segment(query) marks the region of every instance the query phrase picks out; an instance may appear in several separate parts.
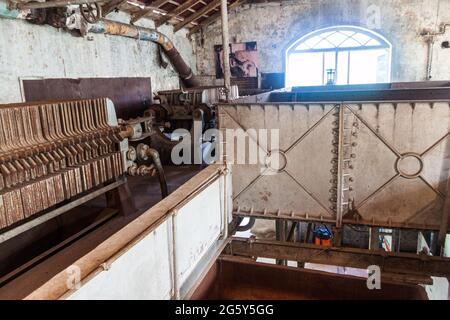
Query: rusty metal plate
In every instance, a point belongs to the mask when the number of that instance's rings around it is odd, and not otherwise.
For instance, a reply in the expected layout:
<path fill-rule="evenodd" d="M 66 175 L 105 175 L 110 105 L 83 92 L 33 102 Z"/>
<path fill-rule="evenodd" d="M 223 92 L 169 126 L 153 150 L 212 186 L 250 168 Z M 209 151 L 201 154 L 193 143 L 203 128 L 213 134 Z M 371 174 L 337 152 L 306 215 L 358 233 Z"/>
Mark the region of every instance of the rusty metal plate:
<path fill-rule="evenodd" d="M 117 117 L 127 119 L 141 116 L 148 106 L 152 104 L 152 99 L 151 82 L 150 78 L 138 78 L 86 78 L 72 79 L 68 78 L 52 79 L 24 80 L 23 83 L 24 92 L 26 101 L 66 100 L 71 99 L 92 99 L 106 97 L 110 98 L 114 103 L 116 109 Z"/>
<path fill-rule="evenodd" d="M 336 213 L 330 198 L 331 181 L 333 177 L 332 171 L 333 149 L 333 128 L 336 122 L 338 109 L 333 105 L 312 105 L 297 104 L 293 105 L 244 105 L 224 106 L 220 107 L 220 129 L 241 129 L 245 131 L 249 129 L 278 129 L 280 140 L 279 147 L 273 147 L 282 151 L 282 157 L 286 167 L 277 174 L 265 174 L 261 164 L 233 164 L 233 181 L 234 207 L 241 212 L 267 217 L 285 217 L 334 221 Z M 261 135 L 253 138 L 266 154 L 277 150 L 268 150 L 271 146 L 267 148 L 261 147 Z M 227 159 L 236 163 L 238 159 L 235 151 L 234 158 Z M 313 157 L 314 153 L 321 156 Z"/>
<path fill-rule="evenodd" d="M 268 154 L 278 152 L 282 158 L 280 170 L 273 175 L 264 175 L 261 165 L 237 164 L 237 157 L 225 149 L 224 156 L 228 163 L 233 163 L 234 214 L 272 219 L 280 218 L 298 220 L 331 222 L 341 227 L 342 223 L 437 230 L 440 226 L 450 166 L 450 108 L 448 102 L 372 102 L 367 103 L 319 104 L 256 104 L 220 105 L 219 110 L 219 124 L 226 138 L 225 129 L 240 129 L 249 132 L 248 136 L 260 144 L 260 138 L 247 129 L 278 129 L 280 138 L 279 150 L 263 150 Z M 225 137 L 225 147 L 230 143 Z"/>
<path fill-rule="evenodd" d="M 438 229 L 441 222 L 442 210 L 450 166 L 450 110 L 448 102 L 403 102 L 401 103 L 374 103 L 350 104 L 344 107 L 353 125 L 352 146 L 351 153 L 355 156 L 352 160 L 354 180 L 351 184 L 352 190 L 348 197 L 354 201 L 357 216 L 345 221 L 350 223 L 354 219 L 361 219 L 363 223 L 426 229 Z"/>
<path fill-rule="evenodd" d="M 123 174 L 119 147 L 118 126 L 109 124 L 109 116 L 110 106 L 105 98 L 100 99 L 64 101 L 46 101 L 48 102 L 0 105 L 0 229 L 10 226 L 67 200 L 71 199 L 103 183 L 111 182 Z"/>

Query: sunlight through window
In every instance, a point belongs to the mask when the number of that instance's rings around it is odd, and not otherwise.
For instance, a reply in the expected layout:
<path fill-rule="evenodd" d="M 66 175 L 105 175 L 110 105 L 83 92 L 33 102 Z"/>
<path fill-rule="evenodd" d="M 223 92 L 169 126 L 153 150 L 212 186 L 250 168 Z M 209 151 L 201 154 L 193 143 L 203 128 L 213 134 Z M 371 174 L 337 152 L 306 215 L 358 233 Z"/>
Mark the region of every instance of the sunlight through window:
<path fill-rule="evenodd" d="M 286 51 L 286 87 L 299 86 L 313 86 L 331 84 L 343 85 L 350 84 L 362 84 L 390 82 L 391 52 L 391 44 L 380 35 L 364 28 L 349 26 L 337 26 L 316 31 L 305 36 L 298 40 Z M 330 83 L 330 76 L 326 75 L 331 72 L 333 76 Z"/>

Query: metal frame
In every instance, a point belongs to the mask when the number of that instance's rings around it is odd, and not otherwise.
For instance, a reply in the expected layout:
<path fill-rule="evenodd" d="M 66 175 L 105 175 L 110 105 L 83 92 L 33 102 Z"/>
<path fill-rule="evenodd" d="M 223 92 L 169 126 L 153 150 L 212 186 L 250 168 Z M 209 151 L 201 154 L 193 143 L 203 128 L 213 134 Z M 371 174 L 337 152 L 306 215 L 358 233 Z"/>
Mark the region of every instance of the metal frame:
<path fill-rule="evenodd" d="M 353 51 L 361 51 L 383 49 L 387 49 L 389 53 L 388 70 L 389 80 L 391 76 L 392 44 L 385 38 L 379 34 L 364 28 L 356 26 L 334 26 L 331 27 L 319 29 L 305 35 L 291 44 L 286 51 L 285 56 L 285 61 L 286 81 L 289 67 L 289 58 L 291 54 L 312 53 L 323 53 L 322 58 L 322 65 L 324 65 L 325 61 L 324 53 L 329 52 L 335 52 L 335 58 L 336 74 L 337 76 L 338 64 L 338 52 L 349 52 L 348 58 L 347 75 L 347 84 L 349 84 L 351 53 Z M 327 32 L 333 32 L 333 31 L 337 32 L 342 31 L 351 31 L 363 34 L 381 43 L 379 46 L 366 46 L 362 44 L 360 47 L 340 47 L 330 48 L 316 49 L 312 48 L 303 50 L 294 49 L 302 43 L 314 37 Z M 325 72 L 324 67 L 322 67 L 322 85 L 325 84 L 324 74 Z M 352 37 L 353 36 L 348 36 L 341 44 Z"/>
<path fill-rule="evenodd" d="M 344 224 L 355 225 L 378 226 L 392 228 L 403 228 L 425 230 L 439 230 L 437 223 L 431 224 L 407 221 L 375 220 L 365 217 L 365 219 L 358 219 L 342 215 L 346 213 L 346 210 L 335 210 L 335 216 L 329 217 L 325 215 L 317 217 L 312 217 L 296 211 L 295 207 L 286 211 L 281 207 L 271 207 L 266 209 L 257 207 L 253 208 L 249 204 L 244 207 L 240 207 L 239 204 L 235 204 L 233 215 L 240 217 L 253 217 L 261 219 L 276 220 L 303 221 L 309 222 L 314 221 L 336 225 L 338 228 Z M 327 103 L 315 102 L 307 103 L 299 102 L 297 103 L 281 103 L 251 104 L 241 103 L 221 106 L 219 114 L 220 119 L 219 123 L 223 123 L 221 129 L 232 127 L 235 125 L 244 129 L 247 127 L 245 123 L 240 123 L 227 111 L 227 107 L 245 107 L 253 108 L 257 106 L 264 108 L 265 105 L 289 108 L 294 108 L 294 105 L 302 105 L 307 107 L 311 105 L 324 108 L 326 106 L 335 105 L 334 109 L 339 108 L 340 118 L 338 129 L 339 141 L 338 146 L 343 145 L 342 136 L 352 134 L 346 131 L 350 128 L 344 128 L 344 116 L 350 116 L 358 121 L 374 134 L 374 139 L 377 139 L 377 143 L 385 145 L 398 159 L 405 155 L 394 146 L 383 138 L 383 135 L 378 134 L 374 128 L 354 109 L 360 107 L 365 102 L 355 102 Z M 400 167 L 392 162 L 396 171 L 396 176 L 379 182 L 385 182 L 375 190 L 371 190 L 368 196 L 361 196 L 356 204 L 358 209 L 369 198 L 389 183 L 393 181 L 393 178 L 405 175 L 398 171 Z M 427 103 L 434 107 L 434 104 L 438 102 L 448 104 L 449 100 L 431 100 L 429 101 L 381 101 L 367 102 L 365 103 L 378 105 L 385 104 L 410 104 L 414 108 L 415 103 Z M 427 150 L 418 150 L 422 155 L 426 154 L 440 143 L 449 137 L 450 133 L 446 132 L 440 137 L 433 138 L 431 146 L 426 145 Z M 238 192 L 234 195 L 234 201 L 244 192 L 250 188 L 253 184 L 257 183 L 260 177 L 250 179 L 252 180 L 247 184 L 243 185 L 244 189 Z M 346 181 L 337 181 L 337 201 L 342 197 L 338 196 L 347 188 Z M 446 195 L 443 190 L 439 190 L 432 186 L 430 190 L 443 200 L 445 200 Z M 341 168 L 338 168 L 339 176 L 347 172 L 342 172 L 342 163 L 351 159 L 339 158 L 338 163 Z M 429 187 L 431 182 L 426 182 L 426 178 L 416 174 L 413 178 L 419 179 Z M 445 233 L 445 218 L 441 223 L 441 239 Z M 229 117 L 230 125 L 223 127 L 224 119 Z M 285 150 L 286 153 L 296 146 L 296 142 Z M 310 131 L 323 120 L 323 118 L 313 126 L 308 129 Z M 300 141 L 308 132 L 308 131 L 299 138 L 295 141 Z M 337 209 L 346 203 L 337 204 Z M 405 178 L 412 178 L 406 175 Z"/>
<path fill-rule="evenodd" d="M 15 227 L 0 234 L 0 243 L 2 243 L 13 238 L 18 235 L 48 221 L 65 213 L 70 210 L 91 200 L 97 197 L 121 186 L 126 183 L 126 178 L 124 177 L 106 186 L 85 195 L 68 203 L 29 221 Z"/>
<path fill-rule="evenodd" d="M 234 238 L 227 249 L 229 253 L 235 256 L 256 257 L 261 257 L 273 259 L 280 259 L 313 263 L 350 267 L 359 268 L 366 268 L 372 265 L 378 265 L 383 273 L 387 273 L 420 276 L 433 276 L 450 277 L 450 258 L 446 258 L 406 253 L 390 253 L 383 251 L 374 251 L 363 249 L 336 247 L 322 247 L 309 244 L 281 242 L 240 238 Z"/>

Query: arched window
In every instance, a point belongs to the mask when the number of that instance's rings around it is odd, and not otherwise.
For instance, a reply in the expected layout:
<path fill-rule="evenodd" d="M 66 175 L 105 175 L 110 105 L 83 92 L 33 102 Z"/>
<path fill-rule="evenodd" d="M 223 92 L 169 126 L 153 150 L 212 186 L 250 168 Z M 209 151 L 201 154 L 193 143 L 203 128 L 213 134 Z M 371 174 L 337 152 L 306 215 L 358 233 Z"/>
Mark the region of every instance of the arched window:
<path fill-rule="evenodd" d="M 392 45 L 382 36 L 372 31 L 363 28 L 352 26 L 336 26 L 315 31 L 301 38 L 288 48 L 286 55 L 286 87 L 325 85 L 330 82 L 339 85 L 390 82 L 391 52 Z"/>

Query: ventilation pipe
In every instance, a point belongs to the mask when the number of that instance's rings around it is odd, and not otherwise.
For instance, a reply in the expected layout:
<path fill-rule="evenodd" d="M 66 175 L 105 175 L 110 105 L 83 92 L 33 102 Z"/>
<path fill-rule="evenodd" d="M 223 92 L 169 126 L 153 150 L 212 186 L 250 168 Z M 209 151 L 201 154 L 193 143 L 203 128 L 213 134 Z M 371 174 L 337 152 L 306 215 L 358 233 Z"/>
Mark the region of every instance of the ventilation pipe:
<path fill-rule="evenodd" d="M 98 23 L 87 26 L 87 32 L 92 33 L 114 35 L 122 36 L 145 41 L 150 41 L 159 44 L 165 53 L 168 59 L 180 76 L 185 86 L 189 88 L 199 86 L 198 80 L 192 71 L 192 70 L 186 63 L 171 41 L 163 34 L 153 29 L 145 28 L 122 23 L 105 19 L 101 19 Z"/>

